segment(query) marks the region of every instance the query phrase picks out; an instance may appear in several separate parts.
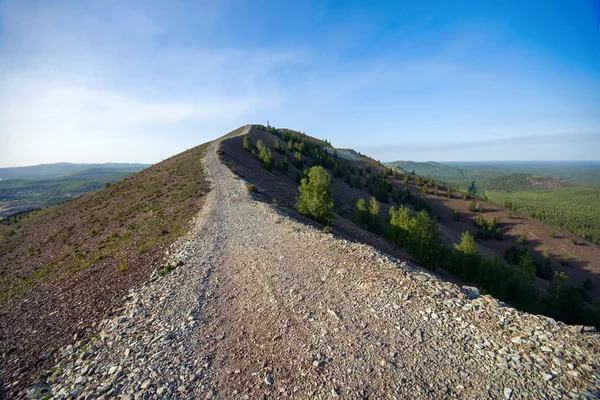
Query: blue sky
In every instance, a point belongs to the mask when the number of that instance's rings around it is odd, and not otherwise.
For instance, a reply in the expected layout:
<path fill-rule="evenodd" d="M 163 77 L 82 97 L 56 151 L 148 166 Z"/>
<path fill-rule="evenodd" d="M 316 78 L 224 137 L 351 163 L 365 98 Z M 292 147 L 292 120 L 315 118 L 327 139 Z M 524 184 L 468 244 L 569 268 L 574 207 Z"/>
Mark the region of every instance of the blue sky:
<path fill-rule="evenodd" d="M 235 0 L 177 1 L 0 1 L 0 167 L 56 162 L 157 162 L 181 151 L 217 137 L 245 123 L 265 123 L 267 119 L 275 126 L 297 129 L 332 142 L 336 147 L 350 147 L 381 160 L 598 160 L 600 152 L 600 4 L 599 0 L 353 1 L 239 1 Z"/>

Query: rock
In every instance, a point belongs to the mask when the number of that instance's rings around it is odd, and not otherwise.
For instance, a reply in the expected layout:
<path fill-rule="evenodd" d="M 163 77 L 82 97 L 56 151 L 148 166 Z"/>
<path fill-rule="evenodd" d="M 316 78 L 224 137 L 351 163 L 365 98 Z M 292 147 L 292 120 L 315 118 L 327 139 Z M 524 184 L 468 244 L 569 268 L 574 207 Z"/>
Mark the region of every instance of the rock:
<path fill-rule="evenodd" d="M 205 400 L 209 400 L 213 398 L 214 396 L 214 392 L 215 391 L 211 390 L 206 394 L 205 399 Z"/>
<path fill-rule="evenodd" d="M 421 329 L 417 329 L 415 332 L 415 337 L 416 337 L 418 342 L 421 343 L 423 342 L 423 331 Z"/>
<path fill-rule="evenodd" d="M 127 348 L 124 353 L 124 358 L 128 358 L 130 354 L 131 350 L 130 348 Z"/>
<path fill-rule="evenodd" d="M 511 342 L 517 344 L 522 344 L 522 338 L 520 336 L 516 336 L 516 337 L 511 338 Z"/>
<path fill-rule="evenodd" d="M 572 333 L 579 333 L 583 332 L 584 327 L 582 326 L 584 325 L 574 325 L 569 328 L 569 331 Z"/>
<path fill-rule="evenodd" d="M 145 390 L 150 386 L 151 382 L 151 380 L 149 379 L 145 380 L 141 385 L 141 389 Z"/>
<path fill-rule="evenodd" d="M 157 389 L 156 394 L 160 396 L 164 394 L 166 390 L 164 386 L 161 386 Z"/>
<path fill-rule="evenodd" d="M 268 385 L 273 385 L 273 378 L 271 374 L 267 374 L 265 378 L 265 383 Z"/>
<path fill-rule="evenodd" d="M 108 372 L 109 375 L 112 375 L 117 372 L 118 368 L 118 366 L 117 365 L 113 365 L 109 367 Z"/>
<path fill-rule="evenodd" d="M 479 289 L 475 287 L 469 286 L 462 286 L 461 288 L 461 292 L 465 294 L 469 299 L 475 299 L 479 297 L 480 295 Z"/>
<path fill-rule="evenodd" d="M 582 331 L 585 333 L 597 332 L 596 331 L 596 327 L 594 326 L 584 326 Z"/>
<path fill-rule="evenodd" d="M 510 400 L 512 396 L 513 392 L 513 389 L 511 388 L 505 388 L 504 391 L 504 395 L 506 400 Z"/>
<path fill-rule="evenodd" d="M 548 382 L 552 380 L 554 377 L 554 375 L 546 373 L 543 373 L 542 376 L 544 380 L 544 381 Z"/>
<path fill-rule="evenodd" d="M 48 384 L 39 382 L 33 385 L 28 389 L 27 396 L 30 399 L 41 399 L 50 394 L 50 387 Z"/>

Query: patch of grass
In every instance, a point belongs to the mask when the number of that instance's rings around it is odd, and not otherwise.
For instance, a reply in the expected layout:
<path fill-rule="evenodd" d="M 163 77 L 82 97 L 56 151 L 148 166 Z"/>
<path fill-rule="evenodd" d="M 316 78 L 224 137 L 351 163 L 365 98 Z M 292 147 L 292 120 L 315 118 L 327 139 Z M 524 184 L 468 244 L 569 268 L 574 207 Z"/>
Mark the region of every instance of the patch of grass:
<path fill-rule="evenodd" d="M 165 264 L 159 271 L 159 276 L 163 277 L 170 273 L 171 272 L 176 268 L 175 265 L 171 264 Z"/>
<path fill-rule="evenodd" d="M 121 263 L 117 270 L 117 273 L 122 273 L 128 270 L 128 266 L 127 262 L 122 262 L 124 263 Z"/>

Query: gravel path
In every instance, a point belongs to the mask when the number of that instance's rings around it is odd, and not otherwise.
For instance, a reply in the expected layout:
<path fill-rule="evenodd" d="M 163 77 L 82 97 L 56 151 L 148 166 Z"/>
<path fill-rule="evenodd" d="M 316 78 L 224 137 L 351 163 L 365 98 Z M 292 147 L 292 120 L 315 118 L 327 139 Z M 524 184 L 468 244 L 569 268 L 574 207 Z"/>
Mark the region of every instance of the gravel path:
<path fill-rule="evenodd" d="M 521 313 L 488 297 L 437 279 L 427 272 L 376 252 L 373 248 L 334 237 L 299 223 L 266 204 L 252 200 L 243 181 L 235 178 L 215 154 L 220 141 L 215 141 L 206 153 L 206 164 L 214 186 L 188 237 L 173 245 L 166 262 L 177 267 L 163 277 L 157 274 L 148 285 L 129 295 L 127 303 L 113 319 L 102 323 L 103 330 L 90 342 L 78 342 L 64 349 L 49 383 L 39 383 L 29 390 L 32 397 L 49 390 L 57 398 L 111 398 L 254 399 L 290 397 L 302 399 L 325 398 L 497 398 L 502 399 L 583 397 L 594 398 L 600 387 L 600 341 L 598 335 L 545 318 Z"/>

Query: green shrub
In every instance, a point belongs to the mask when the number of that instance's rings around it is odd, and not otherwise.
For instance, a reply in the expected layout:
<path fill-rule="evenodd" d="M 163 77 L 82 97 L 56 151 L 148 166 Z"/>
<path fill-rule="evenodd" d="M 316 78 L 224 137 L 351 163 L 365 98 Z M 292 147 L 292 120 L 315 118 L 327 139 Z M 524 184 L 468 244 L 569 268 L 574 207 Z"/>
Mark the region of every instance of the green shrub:
<path fill-rule="evenodd" d="M 475 200 L 472 200 L 468 207 L 468 211 L 473 212 L 475 212 L 477 209 L 477 205 Z"/>
<path fill-rule="evenodd" d="M 556 233 L 553 231 L 551 231 L 549 235 L 551 238 L 555 238 L 556 237 Z"/>
<path fill-rule="evenodd" d="M 522 244 L 520 245 L 525 245 L 527 243 L 527 239 L 525 235 L 523 234 L 521 234 L 517 239 L 517 243 Z"/>
<path fill-rule="evenodd" d="M 559 262 L 560 262 L 560 264 L 564 266 L 568 266 L 570 261 L 570 258 L 568 254 L 566 252 L 561 258 Z"/>
<path fill-rule="evenodd" d="M 309 170 L 307 178 L 303 178 L 299 187 L 300 195 L 297 199 L 296 206 L 297 211 L 319 222 L 326 224 L 331 224 L 334 219 L 332 212 L 334 203 L 330 191 L 330 177 L 327 171 L 322 166 L 314 166 Z"/>
<path fill-rule="evenodd" d="M 459 221 L 460 217 L 460 214 L 458 209 L 454 209 L 453 212 L 452 219 L 455 221 Z"/>
<path fill-rule="evenodd" d="M 572 244 L 576 245 L 578 242 L 579 241 L 575 238 L 571 238 L 571 240 Z"/>
<path fill-rule="evenodd" d="M 247 188 L 249 192 L 257 193 L 258 191 L 258 189 L 256 185 L 252 184 L 247 187 Z"/>

